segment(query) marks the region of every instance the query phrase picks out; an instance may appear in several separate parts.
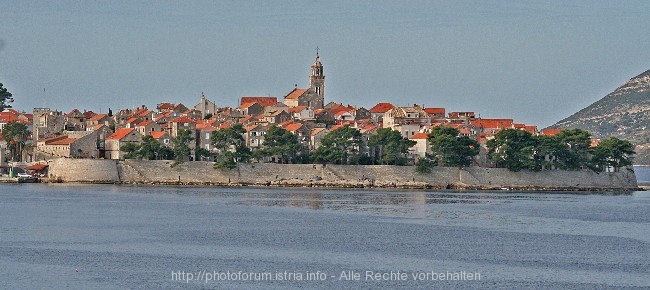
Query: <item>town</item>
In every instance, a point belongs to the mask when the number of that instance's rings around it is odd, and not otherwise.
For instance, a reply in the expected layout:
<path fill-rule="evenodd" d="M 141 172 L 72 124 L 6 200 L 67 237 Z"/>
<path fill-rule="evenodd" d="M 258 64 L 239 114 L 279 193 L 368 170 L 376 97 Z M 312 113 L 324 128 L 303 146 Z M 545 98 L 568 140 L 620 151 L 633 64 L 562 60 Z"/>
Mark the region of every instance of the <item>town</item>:
<path fill-rule="evenodd" d="M 300 88 L 296 85 L 282 98 L 263 96 L 243 96 L 236 108 L 222 107 L 201 93 L 197 104 L 189 107 L 180 103 L 164 102 L 151 109 L 145 106 L 98 113 L 88 110 L 74 109 L 67 113 L 48 108 L 34 108 L 33 113 L 22 113 L 13 109 L 6 109 L 0 113 L 0 131 L 12 124 L 23 124 L 23 133 L 15 133 L 9 138 L 0 138 L 0 173 L 7 174 L 12 161 L 28 164 L 55 158 L 130 159 L 173 159 L 177 162 L 194 161 L 220 161 L 220 166 L 231 168 L 238 162 L 314 163 L 414 165 L 420 159 L 430 156 L 432 148 L 430 134 L 438 128 L 448 128 L 453 136 L 472 141 L 464 145 L 472 149 L 468 159 L 458 162 L 436 161 L 440 165 L 495 166 L 495 162 L 488 157 L 488 141 L 494 139 L 498 133 L 508 129 L 526 132 L 527 136 L 552 136 L 561 132 L 556 129 L 539 130 L 534 126 L 515 122 L 511 119 L 482 118 L 474 112 L 446 112 L 445 108 L 414 104 L 407 107 L 399 107 L 387 102 L 380 102 L 368 109 L 347 104 L 326 102 L 324 69 L 317 51 L 309 75 L 309 88 Z M 342 147 L 343 152 L 330 150 L 324 144 Z M 541 158 L 548 161 L 554 157 L 547 154 Z M 339 132 L 338 140 L 332 136 L 331 132 Z M 590 140 L 592 146 L 598 145 L 597 140 Z"/>

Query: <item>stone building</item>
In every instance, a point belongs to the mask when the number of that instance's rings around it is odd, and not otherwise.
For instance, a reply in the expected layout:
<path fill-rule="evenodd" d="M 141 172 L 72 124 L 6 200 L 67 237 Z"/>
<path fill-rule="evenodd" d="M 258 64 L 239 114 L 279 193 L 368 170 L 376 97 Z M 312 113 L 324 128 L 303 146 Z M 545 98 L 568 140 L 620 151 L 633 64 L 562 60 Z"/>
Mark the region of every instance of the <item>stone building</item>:
<path fill-rule="evenodd" d="M 133 128 L 123 128 L 116 131 L 107 138 L 105 144 L 105 150 L 106 158 L 111 159 L 123 159 L 124 153 L 120 150 L 121 146 L 129 142 L 138 143 L 138 144 L 142 142 L 142 135 L 138 131 Z"/>
<path fill-rule="evenodd" d="M 60 111 L 52 110 L 48 108 L 34 108 L 33 113 L 33 140 L 37 140 L 45 138 L 54 136 L 55 134 L 60 133 L 65 130 L 65 117 Z"/>
<path fill-rule="evenodd" d="M 101 157 L 100 143 L 102 138 L 105 138 L 105 132 L 101 130 L 89 131 L 64 131 L 62 135 L 41 139 L 37 141 L 35 155 L 35 160 L 43 160 L 51 158 L 97 158 Z"/>
<path fill-rule="evenodd" d="M 201 118 L 205 118 L 206 115 L 210 114 L 214 115 L 217 110 L 217 107 L 215 103 L 207 99 L 203 93 L 202 91 L 200 100 L 198 104 L 194 106 L 195 111 L 196 110 L 201 111 Z"/>

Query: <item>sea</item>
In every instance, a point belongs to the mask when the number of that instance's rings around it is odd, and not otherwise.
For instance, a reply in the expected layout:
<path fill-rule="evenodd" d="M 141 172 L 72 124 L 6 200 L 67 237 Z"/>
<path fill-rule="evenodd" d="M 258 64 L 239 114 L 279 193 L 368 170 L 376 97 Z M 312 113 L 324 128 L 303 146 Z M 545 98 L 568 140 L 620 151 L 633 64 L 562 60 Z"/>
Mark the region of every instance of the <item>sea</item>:
<path fill-rule="evenodd" d="M 405 190 L 342 190 L 313 188 L 187 187 L 51 184 L 0 184 L 0 289 L 362 289 L 599 289 L 613 287 L 650 288 L 650 194 L 644 191 L 626 192 L 409 191 Z"/>
<path fill-rule="evenodd" d="M 634 166 L 634 168 L 635 174 L 637 178 L 637 182 L 641 185 L 650 185 L 650 166 Z"/>

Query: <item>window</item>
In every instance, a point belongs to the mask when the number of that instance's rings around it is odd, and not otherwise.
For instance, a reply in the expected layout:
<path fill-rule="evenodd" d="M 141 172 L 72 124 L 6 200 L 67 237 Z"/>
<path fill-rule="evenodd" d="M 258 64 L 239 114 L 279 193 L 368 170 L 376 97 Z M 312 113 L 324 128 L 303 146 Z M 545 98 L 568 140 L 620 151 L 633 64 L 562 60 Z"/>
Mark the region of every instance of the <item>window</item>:
<path fill-rule="evenodd" d="M 210 134 L 211 133 L 207 132 L 205 134 L 205 139 L 208 140 L 210 139 Z"/>

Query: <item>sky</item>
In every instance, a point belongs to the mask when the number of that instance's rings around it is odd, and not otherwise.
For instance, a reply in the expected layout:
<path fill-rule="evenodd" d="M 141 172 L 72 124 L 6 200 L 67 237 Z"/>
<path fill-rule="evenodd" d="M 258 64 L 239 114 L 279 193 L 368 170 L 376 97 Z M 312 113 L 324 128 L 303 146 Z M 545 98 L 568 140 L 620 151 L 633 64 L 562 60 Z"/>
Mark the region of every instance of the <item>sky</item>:
<path fill-rule="evenodd" d="M 369 108 L 380 102 L 389 102 L 397 106 L 423 105 L 427 107 L 444 107 L 448 111 L 472 111 L 484 118 L 513 118 L 516 122 L 546 127 L 597 101 L 629 79 L 650 69 L 650 1 L 567 1 L 563 0 L 507 1 L 454 1 L 310 0 L 280 1 L 78 1 L 58 1 L 0 0 L 0 81 L 14 96 L 13 108 L 29 112 L 35 107 L 47 107 L 67 112 L 74 108 L 104 112 L 143 105 L 153 109 L 160 102 L 182 103 L 188 106 L 197 104 L 202 93 L 219 106 L 237 106 L 241 96 L 274 96 L 280 99 L 297 86 L 306 89 L 317 46 L 325 75 L 325 100 Z"/>

